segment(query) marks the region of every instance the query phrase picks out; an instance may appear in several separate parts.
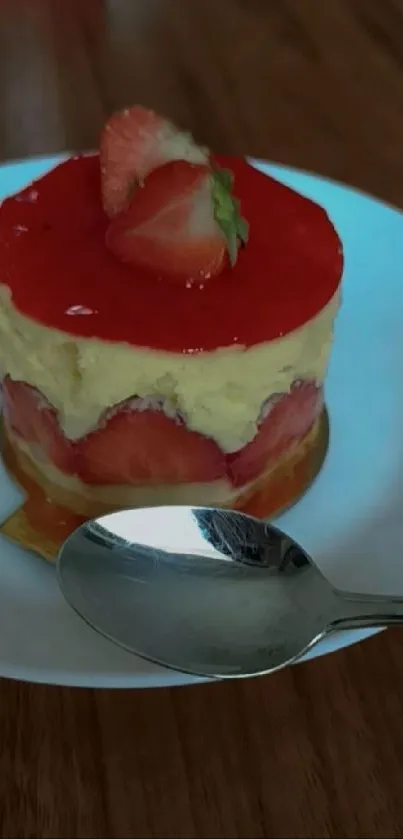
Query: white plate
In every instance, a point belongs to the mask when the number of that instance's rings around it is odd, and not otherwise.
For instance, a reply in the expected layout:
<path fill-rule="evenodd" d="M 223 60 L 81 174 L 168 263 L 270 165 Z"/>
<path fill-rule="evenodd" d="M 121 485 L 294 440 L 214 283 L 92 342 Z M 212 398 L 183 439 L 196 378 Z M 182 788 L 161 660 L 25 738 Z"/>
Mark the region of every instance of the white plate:
<path fill-rule="evenodd" d="M 261 168 L 325 206 L 342 238 L 345 250 L 344 301 L 336 325 L 336 340 L 325 394 L 331 417 L 331 443 L 326 462 L 316 482 L 298 505 L 281 517 L 278 523 L 309 550 L 332 582 L 347 589 L 378 593 L 403 593 L 403 262 L 402 258 L 403 214 L 359 193 L 314 176 L 279 167 L 260 164 Z M 190 678 L 147 663 L 127 653 L 97 635 L 68 607 L 59 591 L 53 567 L 0 537 L 0 675 L 33 681 L 73 685 L 120 687 L 158 686 L 190 682 Z M 51 167 L 59 158 L 31 160 L 0 167 L 0 198 L 19 189 Z M 19 496 L 1 466 L 0 471 L 0 517 L 5 518 L 15 506 Z M 337 634 L 311 652 L 311 656 L 329 652 L 368 636 L 370 631 Z"/>

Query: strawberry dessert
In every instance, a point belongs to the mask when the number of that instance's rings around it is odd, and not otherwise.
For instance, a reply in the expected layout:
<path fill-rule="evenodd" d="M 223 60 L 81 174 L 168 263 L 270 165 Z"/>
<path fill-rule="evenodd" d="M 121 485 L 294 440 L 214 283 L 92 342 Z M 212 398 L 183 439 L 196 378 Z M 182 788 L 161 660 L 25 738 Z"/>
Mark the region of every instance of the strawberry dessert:
<path fill-rule="evenodd" d="M 98 154 L 74 156 L 61 164 L 0 206 L 0 361 L 3 372 L 4 430 L 20 480 L 26 475 L 56 503 L 85 516 L 119 507 L 163 503 L 187 503 L 242 506 L 267 515 L 294 500 L 313 476 L 323 433 L 323 385 L 331 347 L 333 323 L 338 309 L 343 260 L 339 238 L 323 208 L 257 170 L 243 158 L 212 154 L 168 121 L 139 106 L 114 114 L 104 127 Z"/>

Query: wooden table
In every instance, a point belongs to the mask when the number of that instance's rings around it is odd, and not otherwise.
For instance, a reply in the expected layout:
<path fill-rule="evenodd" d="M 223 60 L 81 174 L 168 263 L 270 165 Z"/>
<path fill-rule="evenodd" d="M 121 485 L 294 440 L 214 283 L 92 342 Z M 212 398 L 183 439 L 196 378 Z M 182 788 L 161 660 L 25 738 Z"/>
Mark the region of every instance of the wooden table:
<path fill-rule="evenodd" d="M 0 701 L 0 833 L 2 837 L 287 837 L 399 837 L 403 829 L 403 634 L 390 631 L 347 651 L 253 682 L 150 691 L 75 690 L 1 682 Z M 194 131 L 198 139 L 219 150 L 254 154 L 319 172 L 357 185 L 402 206 L 403 202 L 403 0 L 125 0 L 2 0 L 0 7 L 0 153 L 3 159 L 64 149 L 95 147 L 103 119 L 115 108 L 138 101 L 163 112 Z"/>

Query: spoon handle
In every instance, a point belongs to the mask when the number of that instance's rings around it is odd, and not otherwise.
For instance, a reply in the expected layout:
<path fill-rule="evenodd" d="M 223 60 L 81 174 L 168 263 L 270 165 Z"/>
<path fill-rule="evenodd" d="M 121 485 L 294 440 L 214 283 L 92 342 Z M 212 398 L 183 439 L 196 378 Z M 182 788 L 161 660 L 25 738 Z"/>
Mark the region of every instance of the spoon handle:
<path fill-rule="evenodd" d="M 349 629 L 370 628 L 380 626 L 394 626 L 403 624 L 403 598 L 390 596 L 362 595 L 356 595 L 352 593 L 337 592 L 340 606 L 340 613 L 332 622 L 332 629 Z"/>
<path fill-rule="evenodd" d="M 403 625 L 403 615 L 394 615 L 386 614 L 379 611 L 373 615 L 365 616 L 365 615 L 354 617 L 346 617 L 333 621 L 329 629 L 339 630 L 352 630 L 381 627 L 389 627 Z"/>

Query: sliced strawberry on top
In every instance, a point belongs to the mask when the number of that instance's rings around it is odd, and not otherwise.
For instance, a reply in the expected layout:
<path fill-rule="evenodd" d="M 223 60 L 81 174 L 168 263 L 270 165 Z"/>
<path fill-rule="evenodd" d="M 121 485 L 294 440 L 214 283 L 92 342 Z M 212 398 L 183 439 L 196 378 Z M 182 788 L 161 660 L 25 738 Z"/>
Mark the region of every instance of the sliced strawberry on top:
<path fill-rule="evenodd" d="M 171 160 L 181 159 L 196 163 L 206 163 L 209 158 L 209 152 L 195 143 L 191 135 L 176 128 L 171 122 L 149 110 L 137 105 L 114 114 L 107 122 L 102 133 L 100 143 L 101 183 L 104 210 L 111 218 L 126 208 L 136 188 L 152 170 Z"/>
<path fill-rule="evenodd" d="M 6 423 L 15 434 L 22 438 L 25 442 L 38 445 L 44 452 L 49 460 L 58 468 L 68 473 L 75 473 L 75 454 L 76 444 L 65 437 L 59 423 L 57 412 L 37 389 L 21 381 L 15 381 L 7 376 L 3 382 L 4 411 Z"/>
<path fill-rule="evenodd" d="M 317 387 L 315 381 L 294 381 L 290 392 L 274 397 L 268 405 L 268 412 L 261 423 L 254 439 L 242 449 L 226 456 L 230 478 L 235 486 L 242 486 L 257 478 L 272 462 L 305 437 L 322 410 L 323 400 L 322 388 Z"/>
<path fill-rule="evenodd" d="M 147 410 L 132 410 L 125 403 L 121 409 L 109 417 L 104 426 L 92 432 L 80 441 L 80 456 L 79 475 L 84 482 L 98 484 L 132 484 L 150 482 L 164 484 L 213 481 L 225 477 L 225 457 L 215 442 L 194 431 L 190 431 L 183 425 L 159 411 Z"/>
<path fill-rule="evenodd" d="M 167 274 L 182 281 L 196 279 L 208 279 L 218 274 L 224 268 L 228 255 L 232 263 L 236 261 L 239 244 L 247 239 L 247 223 L 240 217 L 238 203 L 231 195 L 232 176 L 229 172 L 183 161 L 172 161 L 155 170 L 147 177 L 142 187 L 138 188 L 127 210 L 111 222 L 106 235 L 106 244 L 121 260 Z"/>

